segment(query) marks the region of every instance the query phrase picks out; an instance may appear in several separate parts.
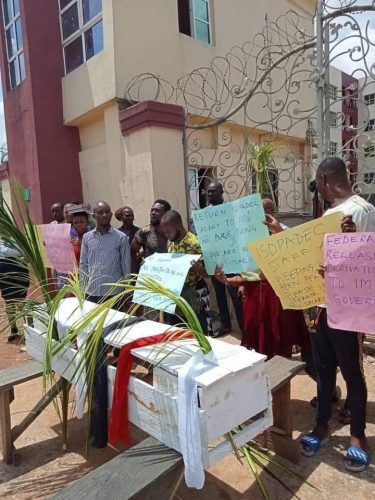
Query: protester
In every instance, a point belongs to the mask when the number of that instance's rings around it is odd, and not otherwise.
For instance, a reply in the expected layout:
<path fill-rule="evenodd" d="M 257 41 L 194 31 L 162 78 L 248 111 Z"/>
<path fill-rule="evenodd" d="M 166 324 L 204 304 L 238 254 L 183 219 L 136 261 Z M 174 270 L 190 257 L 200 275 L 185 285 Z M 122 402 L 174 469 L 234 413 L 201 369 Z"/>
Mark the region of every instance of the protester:
<path fill-rule="evenodd" d="M 275 203 L 272 199 L 265 197 L 263 198 L 262 199 L 262 204 L 264 211 L 267 217 L 268 216 L 275 217 L 276 211 L 276 205 Z M 271 227 L 270 233 L 274 234 L 275 233 L 288 229 L 288 226 L 287 226 L 281 222 L 274 220 L 278 223 L 277 224 L 273 229 Z M 270 223 L 272 219 L 268 218 L 268 223 Z"/>
<path fill-rule="evenodd" d="M 350 425 L 350 445 L 347 451 L 344 464 L 347 470 L 354 472 L 362 472 L 369 463 L 369 456 L 367 452 L 365 433 L 366 421 L 367 390 L 362 367 L 361 356 L 362 339 L 360 333 L 333 329 L 328 326 L 326 308 L 323 304 L 319 309 L 316 330 L 311 336 L 312 349 L 317 372 L 318 383 L 317 410 L 316 426 L 310 434 L 304 436 L 301 441 L 302 453 L 306 456 L 314 456 L 329 439 L 330 435 L 329 421 L 331 417 L 331 398 L 336 379 L 336 371 L 339 366 L 346 383 L 351 420 Z M 367 214 L 375 210 L 373 206 L 360 197 L 352 193 L 345 164 L 341 159 L 334 157 L 329 157 L 319 165 L 316 175 L 316 186 L 321 196 L 329 203 L 331 208 L 326 211 L 324 215 L 341 212 L 345 215 L 342 224 L 342 232 L 363 231 L 366 226 Z"/>
<path fill-rule="evenodd" d="M 168 253 L 177 253 L 197 255 L 201 255 L 202 251 L 197 236 L 186 230 L 183 224 L 181 216 L 177 211 L 170 210 L 163 215 L 161 222 L 161 228 L 168 240 Z M 197 286 L 201 281 L 201 276 L 192 270 L 189 270 L 181 295 L 191 306 L 198 316 L 200 322 L 204 333 L 208 333 L 208 326 L 206 317 L 204 304 L 201 300 L 197 290 Z M 166 314 L 166 320 L 171 324 L 181 323 L 181 312 L 177 310 L 176 315 Z"/>
<path fill-rule="evenodd" d="M 78 235 L 70 239 L 72 244 L 75 257 L 78 267 L 80 263 L 80 258 L 81 250 L 83 235 L 89 231 L 89 214 L 84 211 L 80 212 L 74 212 L 72 219 L 72 225 Z"/>
<path fill-rule="evenodd" d="M 226 293 L 227 288 L 232 300 L 237 320 L 241 332 L 243 328 L 243 321 L 242 306 L 238 294 L 238 290 L 234 287 L 226 287 L 226 285 L 214 277 L 212 277 L 212 284 L 215 291 L 216 299 L 220 317 L 220 327 L 213 331 L 213 337 L 218 337 L 226 333 L 229 333 L 232 329 L 230 312 L 229 311 Z M 215 182 L 210 183 L 207 189 L 207 197 L 209 205 L 215 206 L 224 203 L 223 194 L 223 185 L 219 182 L 215 181 Z M 235 275 L 228 275 L 228 277 L 232 277 Z"/>
<path fill-rule="evenodd" d="M 130 245 L 133 240 L 135 235 L 140 228 L 134 225 L 134 220 L 135 218 L 133 208 L 126 206 L 121 209 L 120 215 L 120 219 L 122 222 L 122 226 L 118 229 L 128 236 Z"/>
<path fill-rule="evenodd" d="M 128 237 L 129 244 L 130 246 L 137 232 L 140 228 L 134 225 L 134 213 L 132 207 L 125 206 L 120 209 L 120 212 L 116 211 L 120 217 L 121 222 L 122 220 L 122 226 L 118 229 L 121 231 Z M 138 256 L 133 252 L 131 252 L 131 273 L 136 275 L 139 271 L 140 263 Z"/>
<path fill-rule="evenodd" d="M 161 229 L 160 225 L 161 219 L 165 213 L 169 211 L 171 208 L 170 204 L 166 201 L 158 198 L 151 207 L 150 216 L 150 223 L 145 227 L 138 230 L 131 244 L 131 250 L 136 255 L 140 255 L 141 258 L 146 258 L 155 253 L 167 253 L 167 239 Z"/>
<path fill-rule="evenodd" d="M 83 235 L 80 260 L 80 281 L 86 290 L 87 300 L 97 303 L 99 303 L 118 293 L 123 290 L 110 285 L 128 276 L 130 272 L 130 251 L 128 239 L 122 232 L 112 227 L 111 224 L 112 213 L 109 204 L 104 201 L 99 201 L 94 208 L 94 216 L 96 220 L 96 228 Z M 122 303 L 117 303 L 115 308 L 122 309 Z"/>
<path fill-rule="evenodd" d="M 311 350 L 303 311 L 291 310 L 284 310 L 279 299 L 268 282 L 261 273 L 241 273 L 241 275 L 229 277 L 224 275 L 220 267 L 215 269 L 215 278 L 219 281 L 230 286 L 242 288 L 244 328 L 242 333 L 241 344 L 249 349 L 254 349 L 270 358 L 276 355 L 288 357 L 292 356 L 294 346 L 298 346 L 303 352 Z M 276 208 L 274 202 L 266 197 L 262 202 L 266 217 L 265 223 L 268 227 L 271 234 L 280 232 L 288 228 L 276 220 L 274 216 Z"/>
<path fill-rule="evenodd" d="M 18 329 L 15 320 L 15 316 L 19 302 L 26 299 L 27 293 L 30 283 L 28 268 L 20 261 L 21 253 L 16 249 L 0 240 L 0 285 L 1 295 L 5 303 L 5 308 L 8 318 L 11 330 L 8 340 L 10 342 L 17 339 L 19 335 Z"/>
<path fill-rule="evenodd" d="M 64 214 L 64 208 L 62 204 L 63 203 L 57 202 L 51 206 L 51 214 L 53 219 L 50 223 L 56 223 L 60 224 L 64 222 L 65 221 Z"/>
<path fill-rule="evenodd" d="M 68 203 L 64 205 L 63 211 L 65 223 L 72 224 L 73 219 L 72 210 L 74 209 L 75 205 L 74 203 Z"/>
<path fill-rule="evenodd" d="M 122 221 L 122 211 L 124 207 L 119 207 L 121 208 L 116 209 L 114 213 L 115 218 L 120 222 Z"/>

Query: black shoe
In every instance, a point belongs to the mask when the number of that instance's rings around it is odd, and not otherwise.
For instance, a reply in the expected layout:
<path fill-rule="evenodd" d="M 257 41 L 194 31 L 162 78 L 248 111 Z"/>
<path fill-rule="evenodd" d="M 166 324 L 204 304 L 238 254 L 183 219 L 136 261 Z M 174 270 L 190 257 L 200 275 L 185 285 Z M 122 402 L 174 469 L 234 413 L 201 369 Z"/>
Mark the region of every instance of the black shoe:
<path fill-rule="evenodd" d="M 11 342 L 20 338 L 20 333 L 19 335 L 18 329 L 14 328 L 11 329 L 11 333 L 8 337 L 8 342 Z"/>
<path fill-rule="evenodd" d="M 340 400 L 341 398 L 341 391 L 340 387 L 337 386 L 332 396 L 332 402 L 333 404 L 337 404 Z M 310 405 L 315 408 L 317 407 L 317 397 L 315 397 L 310 400 Z"/>
<path fill-rule="evenodd" d="M 213 331 L 212 336 L 213 338 L 217 338 L 227 333 L 229 333 L 233 330 L 232 329 L 231 327 L 221 327 Z"/>
<path fill-rule="evenodd" d="M 344 407 L 339 411 L 338 415 L 338 419 L 341 424 L 346 425 L 350 425 L 351 421 L 351 414 L 346 402 L 345 401 Z"/>

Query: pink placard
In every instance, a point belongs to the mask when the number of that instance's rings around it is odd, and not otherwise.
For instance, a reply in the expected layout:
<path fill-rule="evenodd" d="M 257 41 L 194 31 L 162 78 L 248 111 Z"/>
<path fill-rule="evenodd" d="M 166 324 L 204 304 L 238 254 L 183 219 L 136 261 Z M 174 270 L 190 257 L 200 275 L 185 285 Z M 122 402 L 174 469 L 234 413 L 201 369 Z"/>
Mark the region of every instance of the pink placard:
<path fill-rule="evenodd" d="M 70 232 L 71 228 L 70 224 L 46 224 L 42 226 L 44 242 L 49 261 L 58 272 L 63 273 L 70 273 L 73 269 L 73 252 L 71 243 Z"/>
<path fill-rule="evenodd" d="M 375 233 L 369 232 L 365 233 L 352 233 L 326 234 L 324 243 L 325 261 L 327 267 L 325 275 L 328 325 L 332 328 L 356 332 L 375 334 Z"/>

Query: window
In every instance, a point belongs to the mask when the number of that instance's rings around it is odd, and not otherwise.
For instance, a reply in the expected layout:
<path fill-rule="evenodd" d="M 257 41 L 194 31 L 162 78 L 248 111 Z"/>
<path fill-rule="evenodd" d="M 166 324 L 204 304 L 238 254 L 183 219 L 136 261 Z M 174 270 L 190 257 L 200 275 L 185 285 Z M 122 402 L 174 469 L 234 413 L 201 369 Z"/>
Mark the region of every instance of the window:
<path fill-rule="evenodd" d="M 2 0 L 3 14 L 5 33 L 10 86 L 12 88 L 18 86 L 25 78 L 25 68 L 23 46 L 22 28 L 20 14 L 20 7 L 19 0 Z"/>
<path fill-rule="evenodd" d="M 210 0 L 178 0 L 178 9 L 179 31 L 184 34 L 190 36 L 207 43 L 212 43 L 211 23 Z"/>
<path fill-rule="evenodd" d="M 103 31 L 102 8 L 102 0 L 59 0 L 60 11 L 61 34 L 63 47 L 65 66 L 65 72 L 69 73 L 91 58 L 103 49 Z"/>
<path fill-rule="evenodd" d="M 337 143 L 331 141 L 329 145 L 329 150 L 328 152 L 329 156 L 336 156 L 337 152 Z"/>
<path fill-rule="evenodd" d="M 329 114 L 329 126 L 332 127 L 337 127 L 337 113 L 330 111 Z"/>
<path fill-rule="evenodd" d="M 367 131 L 371 131 L 375 130 L 375 119 L 370 119 L 367 125 L 365 130 Z"/>
<path fill-rule="evenodd" d="M 371 157 L 375 157 L 375 144 L 372 144 L 364 148 L 364 155 L 366 158 Z"/>
<path fill-rule="evenodd" d="M 373 172 L 369 173 L 365 173 L 364 176 L 364 182 L 367 184 L 372 184 L 370 183 L 374 182 L 375 177 L 375 173 Z"/>
<path fill-rule="evenodd" d="M 375 93 L 373 93 L 364 96 L 364 100 L 367 105 L 374 105 L 375 103 Z"/>
<path fill-rule="evenodd" d="M 336 100 L 337 94 L 337 86 L 331 85 L 333 84 L 328 84 L 328 95 L 330 99 L 335 100 Z"/>

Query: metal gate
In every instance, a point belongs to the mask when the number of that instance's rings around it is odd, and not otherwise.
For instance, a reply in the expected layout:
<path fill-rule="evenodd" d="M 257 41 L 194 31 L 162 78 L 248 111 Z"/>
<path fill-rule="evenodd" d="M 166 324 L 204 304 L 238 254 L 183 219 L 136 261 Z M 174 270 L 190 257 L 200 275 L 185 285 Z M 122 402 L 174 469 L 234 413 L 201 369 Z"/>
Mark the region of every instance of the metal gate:
<path fill-rule="evenodd" d="M 273 197 L 281 213 L 306 214 L 311 213 L 311 195 L 308 184 L 314 179 L 316 166 L 324 156 L 339 155 L 345 160 L 352 181 L 353 191 L 373 200 L 375 184 L 375 0 L 318 0 L 315 19 L 302 17 L 292 10 L 273 20 L 266 16 L 264 28 L 249 42 L 234 47 L 226 54 L 214 58 L 207 67 L 198 68 L 181 78 L 174 84 L 152 74 L 142 74 L 132 79 L 125 90 L 125 100 L 138 102 L 146 98 L 183 105 L 186 117 L 184 139 L 187 196 L 189 211 L 205 206 L 207 184 L 213 180 L 221 181 L 228 201 L 259 190 L 264 194 Z"/>

